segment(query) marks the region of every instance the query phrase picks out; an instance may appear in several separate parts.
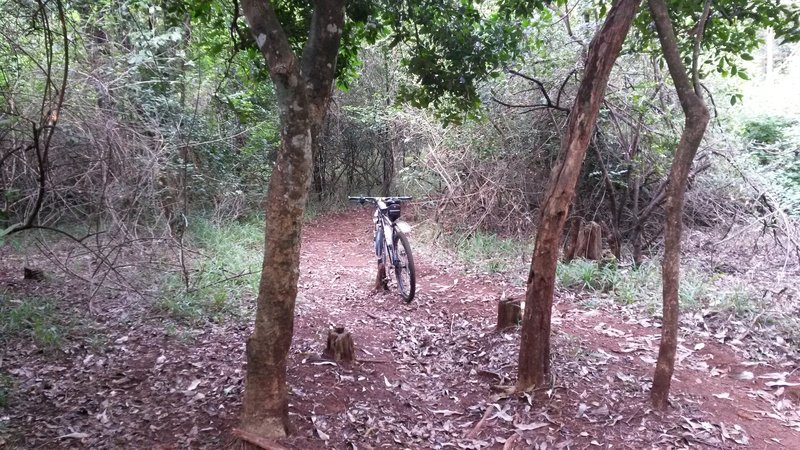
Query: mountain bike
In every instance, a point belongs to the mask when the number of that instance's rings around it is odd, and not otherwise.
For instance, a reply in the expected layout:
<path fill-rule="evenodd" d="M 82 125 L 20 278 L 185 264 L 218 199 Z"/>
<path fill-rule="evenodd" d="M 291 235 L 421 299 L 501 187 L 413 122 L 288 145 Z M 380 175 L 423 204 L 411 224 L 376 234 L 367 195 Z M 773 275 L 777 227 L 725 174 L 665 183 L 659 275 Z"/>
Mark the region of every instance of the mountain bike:
<path fill-rule="evenodd" d="M 411 231 L 408 224 L 399 220 L 401 213 L 401 202 L 412 200 L 412 197 L 360 197 L 349 197 L 349 201 L 357 201 L 361 204 L 368 203 L 376 205 L 373 215 L 374 231 L 374 247 L 379 267 L 379 276 L 383 276 L 382 284 L 385 286 L 394 285 L 406 303 L 413 301 L 416 283 L 414 262 L 409 242 L 406 234 Z M 384 275 L 380 275 L 382 269 Z"/>

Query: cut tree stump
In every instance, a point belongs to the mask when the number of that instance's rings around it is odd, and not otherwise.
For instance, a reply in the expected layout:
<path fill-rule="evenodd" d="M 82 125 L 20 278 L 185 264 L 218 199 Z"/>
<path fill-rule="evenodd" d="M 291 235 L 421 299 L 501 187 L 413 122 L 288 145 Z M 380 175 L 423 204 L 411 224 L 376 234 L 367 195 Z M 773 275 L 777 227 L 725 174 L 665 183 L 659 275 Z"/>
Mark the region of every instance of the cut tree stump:
<path fill-rule="evenodd" d="M 351 362 L 355 360 L 354 344 L 350 332 L 345 331 L 345 327 L 338 327 L 329 332 L 325 349 L 323 352 L 323 356 L 338 362 Z"/>
<path fill-rule="evenodd" d="M 519 325 L 521 321 L 521 307 L 520 300 L 509 298 L 507 299 L 503 299 L 498 302 L 497 317 L 497 325 L 496 329 L 499 331 L 505 329 Z"/>
<path fill-rule="evenodd" d="M 23 269 L 23 279 L 28 280 L 43 281 L 45 278 L 44 272 L 42 270 L 25 267 Z"/>
<path fill-rule="evenodd" d="M 595 222 L 590 222 L 587 226 L 588 229 L 587 234 L 588 236 L 586 242 L 586 259 L 596 261 L 602 260 L 602 235 L 601 226 Z"/>
<path fill-rule="evenodd" d="M 589 260 L 597 261 L 602 259 L 602 230 L 600 225 L 594 221 L 585 223 L 579 218 L 572 219 L 565 247 L 563 261 L 569 262 L 576 258 L 583 258 Z"/>
<path fill-rule="evenodd" d="M 575 217 L 570 220 L 569 230 L 567 234 L 563 259 L 566 262 L 571 262 L 575 258 L 576 254 L 578 239 L 583 221 L 581 217 Z"/>
<path fill-rule="evenodd" d="M 377 291 L 381 290 L 388 291 L 389 289 L 388 283 L 388 279 L 385 266 L 383 262 L 378 262 L 378 269 L 375 284 L 375 290 Z"/>

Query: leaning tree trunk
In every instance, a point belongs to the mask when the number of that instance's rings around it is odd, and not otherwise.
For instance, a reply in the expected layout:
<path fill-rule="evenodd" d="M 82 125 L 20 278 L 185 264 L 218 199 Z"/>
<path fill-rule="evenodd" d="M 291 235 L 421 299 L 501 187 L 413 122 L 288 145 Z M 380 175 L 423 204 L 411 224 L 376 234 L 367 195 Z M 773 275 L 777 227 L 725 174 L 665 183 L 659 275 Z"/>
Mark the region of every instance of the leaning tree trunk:
<path fill-rule="evenodd" d="M 703 29 L 710 7 L 710 0 L 706 0 L 704 11 L 700 19 L 694 52 L 694 83 L 690 80 L 678 49 L 676 36 L 664 0 L 649 0 L 649 6 L 655 22 L 661 46 L 685 116 L 684 129 L 677 147 L 668 179 L 666 194 L 665 219 L 665 249 L 662 263 L 663 303 L 663 313 L 662 334 L 651 394 L 651 399 L 655 408 L 663 409 L 667 408 L 670 385 L 673 373 L 677 343 L 679 304 L 679 274 L 682 225 L 682 212 L 689 171 L 709 120 L 709 114 L 699 90 L 696 66 Z"/>
<path fill-rule="evenodd" d="M 551 318 L 556 268 L 560 243 L 569 206 L 573 199 L 577 181 L 612 67 L 618 56 L 639 4 L 640 0 L 619 0 L 611 8 L 605 22 L 591 43 L 582 81 L 568 120 L 567 131 L 562 141 L 559 159 L 552 171 L 544 200 L 536 236 L 535 247 L 527 285 L 526 304 L 521 337 L 517 388 L 523 390 L 543 384 L 549 371 Z"/>
<path fill-rule="evenodd" d="M 275 167 L 270 178 L 266 203 L 266 227 L 265 248 L 254 329 L 246 345 L 247 369 L 245 380 L 241 427 L 244 432 L 263 437 L 283 437 L 289 432 L 286 374 L 287 357 L 293 334 L 294 310 L 299 273 L 300 243 L 303 215 L 312 176 L 312 146 L 330 97 L 340 38 L 344 21 L 343 0 L 317 0 L 307 43 L 300 60 L 295 56 L 271 3 L 257 0 L 246 0 L 242 2 L 243 11 L 255 39 L 268 64 L 271 78 L 274 84 L 281 113 L 281 142 Z"/>

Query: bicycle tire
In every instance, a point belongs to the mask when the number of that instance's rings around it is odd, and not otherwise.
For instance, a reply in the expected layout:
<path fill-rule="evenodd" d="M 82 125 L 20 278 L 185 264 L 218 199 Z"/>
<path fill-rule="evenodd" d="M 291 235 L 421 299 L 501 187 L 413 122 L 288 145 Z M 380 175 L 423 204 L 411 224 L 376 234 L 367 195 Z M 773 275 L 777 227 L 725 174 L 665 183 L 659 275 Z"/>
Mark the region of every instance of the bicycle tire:
<path fill-rule="evenodd" d="M 399 293 L 406 303 L 410 303 L 413 299 L 415 295 L 415 286 L 416 286 L 414 261 L 409 242 L 406 236 L 398 229 L 394 229 L 394 251 L 396 252 L 398 261 L 400 262 L 399 266 L 394 267 L 394 273 L 395 279 Z"/>

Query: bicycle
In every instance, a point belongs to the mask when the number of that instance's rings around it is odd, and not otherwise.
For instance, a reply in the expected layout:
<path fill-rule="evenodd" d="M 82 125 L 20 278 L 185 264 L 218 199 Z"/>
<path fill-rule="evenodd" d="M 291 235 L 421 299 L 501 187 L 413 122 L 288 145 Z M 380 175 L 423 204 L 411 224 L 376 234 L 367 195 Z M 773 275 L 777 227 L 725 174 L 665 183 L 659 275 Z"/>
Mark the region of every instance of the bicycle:
<path fill-rule="evenodd" d="M 373 214 L 374 232 L 374 246 L 379 268 L 379 277 L 383 276 L 382 285 L 387 288 L 390 283 L 396 285 L 401 296 L 407 304 L 414 299 L 416 284 L 414 262 L 409 243 L 406 233 L 410 231 L 410 227 L 404 222 L 398 220 L 401 214 L 401 202 L 411 200 L 413 197 L 360 197 L 348 197 L 350 201 L 357 201 L 361 204 L 370 203 L 376 206 Z"/>

